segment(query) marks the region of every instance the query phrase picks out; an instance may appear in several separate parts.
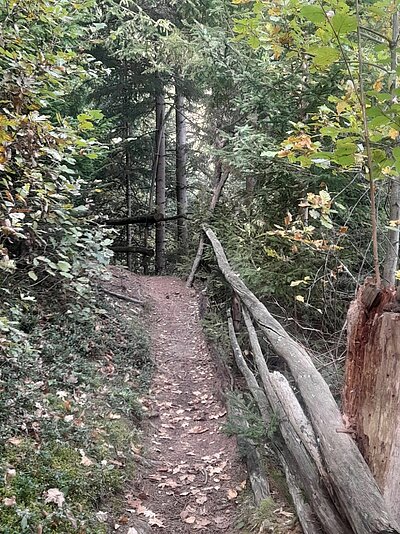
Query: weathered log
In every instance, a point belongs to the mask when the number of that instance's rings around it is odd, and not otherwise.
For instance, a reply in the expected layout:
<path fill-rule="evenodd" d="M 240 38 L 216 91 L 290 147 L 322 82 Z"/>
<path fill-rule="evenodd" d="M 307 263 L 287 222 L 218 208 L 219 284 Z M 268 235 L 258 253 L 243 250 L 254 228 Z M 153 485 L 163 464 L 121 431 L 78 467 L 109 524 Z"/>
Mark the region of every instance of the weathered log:
<path fill-rule="evenodd" d="M 111 248 L 109 249 L 116 253 L 134 253 L 143 255 L 151 257 L 154 256 L 154 251 L 152 248 L 130 245 L 132 246 L 120 245 L 114 245 L 110 247 Z"/>
<path fill-rule="evenodd" d="M 228 314 L 228 328 L 230 340 L 236 363 L 238 367 L 245 379 L 248 387 L 257 404 L 263 419 L 268 427 L 270 423 L 269 404 L 264 392 L 258 383 L 254 375 L 248 366 L 244 358 L 236 336 L 233 320 Z"/>
<path fill-rule="evenodd" d="M 128 217 L 116 219 L 108 219 L 100 221 L 103 224 L 110 226 L 123 226 L 129 224 L 141 224 L 152 225 L 157 224 L 161 222 L 166 222 L 176 220 L 182 218 L 189 218 L 185 215 L 162 216 L 161 214 L 155 213 L 138 216 L 132 217 Z"/>
<path fill-rule="evenodd" d="M 262 457 L 255 443 L 249 438 L 244 435 L 239 435 L 237 438 L 238 445 L 241 452 L 246 458 L 247 471 L 256 505 L 259 505 L 262 501 L 271 497 L 270 489 L 266 471 L 265 468 Z M 249 424 L 244 414 L 238 406 L 233 406 L 231 409 L 236 422 L 243 428 L 249 428 Z"/>
<path fill-rule="evenodd" d="M 348 422 L 349 428 L 355 432 L 357 442 L 383 494 L 387 506 L 396 520 L 400 522 L 400 395 L 399 391 L 400 377 L 400 304 L 396 299 L 393 287 L 378 290 L 372 280 L 368 279 L 358 292 L 356 299 L 350 306 L 347 317 L 348 329 L 348 345 L 343 402 L 344 409 Z"/>
<path fill-rule="evenodd" d="M 273 410 L 277 417 L 280 431 L 287 450 L 284 454 L 285 460 L 298 480 L 305 495 L 326 534 L 350 534 L 352 531 L 342 513 L 337 508 L 327 490 L 328 479 L 316 443 L 314 432 L 288 382 L 279 372 L 270 373 L 260 346 L 256 332 L 247 309 L 243 307 L 243 315 L 248 332 L 254 358 L 265 392 Z M 314 517 L 310 530 L 314 529 L 316 522 Z"/>
<path fill-rule="evenodd" d="M 205 227 L 205 232 L 213 247 L 219 266 L 225 278 L 252 314 L 276 353 L 287 363 L 305 404 L 317 437 L 319 445 L 335 494 L 348 520 L 356 534 L 383 534 L 400 533 L 400 528 L 390 516 L 381 492 L 357 446 L 348 433 L 337 432 L 343 425 L 340 411 L 327 384 L 312 362 L 312 358 L 305 348 L 293 339 L 267 309 L 247 287 L 237 274 L 231 269 L 221 244 L 212 230 Z"/>
<path fill-rule="evenodd" d="M 292 412 L 299 414 L 301 409 L 295 396 L 289 399 L 284 399 L 284 395 L 278 395 L 276 390 L 280 388 L 279 380 L 275 381 L 268 369 L 261 351 L 256 333 L 246 310 L 243 310 L 251 344 L 257 367 L 263 382 L 264 390 L 261 389 L 254 375 L 246 363 L 236 337 L 232 320 L 228 321 L 229 334 L 236 361 L 257 404 L 264 422 L 266 426 L 270 426 L 270 417 L 268 409 L 269 404 L 278 420 L 278 425 L 282 439 L 273 438 L 275 441 L 279 441 L 278 450 L 283 451 L 283 455 L 301 482 L 301 488 L 315 511 L 312 522 L 306 532 L 314 532 L 319 520 L 326 534 L 350 534 L 352 529 L 341 519 L 327 491 L 323 481 L 313 459 L 308 452 L 303 442 L 304 434 L 299 430 L 305 419 L 303 412 L 300 416 L 300 420 L 296 421 L 295 416 L 286 416 Z M 310 435 L 310 429 L 304 435 Z M 302 508 L 298 514 L 304 514 Z M 306 427 L 311 426 L 306 421 Z M 260 361 L 265 362 L 260 366 Z"/>
<path fill-rule="evenodd" d="M 295 476 L 291 471 L 283 455 L 280 455 L 281 462 L 284 468 L 287 485 L 295 507 L 298 519 L 303 530 L 304 534 L 321 534 L 321 530 L 312 508 L 305 498 L 304 493 L 298 483 Z"/>

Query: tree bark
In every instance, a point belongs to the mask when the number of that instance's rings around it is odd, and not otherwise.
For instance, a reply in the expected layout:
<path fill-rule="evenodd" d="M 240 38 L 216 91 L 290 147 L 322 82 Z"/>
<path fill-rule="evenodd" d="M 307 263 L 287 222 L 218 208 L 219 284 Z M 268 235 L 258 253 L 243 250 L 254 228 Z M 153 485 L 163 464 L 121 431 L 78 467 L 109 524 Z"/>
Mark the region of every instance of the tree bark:
<path fill-rule="evenodd" d="M 186 218 L 188 209 L 187 186 L 187 174 L 186 170 L 187 158 L 187 139 L 186 120 L 184 114 L 184 98 L 176 84 L 175 106 L 176 110 L 176 190 L 177 212 L 177 237 L 178 245 L 183 251 L 187 251 L 188 239 L 188 228 Z"/>
<path fill-rule="evenodd" d="M 395 286 L 396 282 L 395 275 L 398 267 L 399 249 L 399 227 L 388 230 L 388 243 L 383 274 L 383 282 L 385 286 Z M 396 10 L 392 17 L 392 38 L 390 46 L 391 56 L 391 85 L 390 89 L 394 99 L 396 97 L 397 81 L 397 69 L 398 65 L 397 50 L 399 35 L 399 12 Z M 389 200 L 390 206 L 390 220 L 398 221 L 400 218 L 400 177 L 396 176 L 391 179 Z M 397 145 L 399 144 L 397 139 Z"/>
<path fill-rule="evenodd" d="M 357 446 L 348 434 L 339 430 L 343 427 L 342 418 L 338 407 L 327 384 L 312 362 L 312 358 L 305 348 L 294 340 L 247 287 L 240 278 L 231 268 L 221 245 L 211 229 L 204 230 L 212 245 L 221 271 L 227 281 L 236 292 L 259 325 L 275 351 L 287 364 L 299 390 L 316 434 L 320 451 L 324 460 L 334 494 L 350 524 L 356 534 L 379 534 L 400 533 L 399 527 L 390 516 L 379 488 Z"/>
<path fill-rule="evenodd" d="M 157 214 L 160 218 L 160 222 L 156 222 L 155 270 L 158 275 L 165 271 L 166 262 L 165 257 L 165 222 L 164 220 L 166 212 L 166 151 L 165 128 L 165 99 L 163 87 L 156 97 L 156 146 L 158 151 L 157 156 L 156 183 L 156 208 Z"/>
<path fill-rule="evenodd" d="M 310 505 L 306 500 L 304 493 L 298 483 L 295 475 L 291 471 L 283 456 L 281 454 L 281 462 L 283 466 L 288 487 L 291 496 L 296 510 L 298 519 L 304 534 L 321 534 L 320 526 Z"/>
<path fill-rule="evenodd" d="M 348 421 L 349 428 L 355 432 L 357 442 L 383 494 L 387 508 L 396 520 L 400 522 L 400 398 L 399 390 L 400 376 L 400 304 L 396 299 L 393 289 L 388 288 L 378 291 L 370 278 L 359 291 L 356 300 L 351 304 L 348 314 L 348 351 L 343 399 L 344 411 Z"/>

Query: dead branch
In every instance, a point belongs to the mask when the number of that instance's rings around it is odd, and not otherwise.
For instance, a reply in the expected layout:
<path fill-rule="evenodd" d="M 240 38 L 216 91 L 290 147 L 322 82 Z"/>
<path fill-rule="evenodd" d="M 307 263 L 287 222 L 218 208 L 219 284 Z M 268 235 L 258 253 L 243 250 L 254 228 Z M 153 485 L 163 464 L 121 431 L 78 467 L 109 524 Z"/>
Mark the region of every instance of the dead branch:
<path fill-rule="evenodd" d="M 113 292 L 102 287 L 102 291 L 108 295 L 135 304 L 139 306 L 144 306 L 145 302 L 142 301 L 128 296 Z"/>

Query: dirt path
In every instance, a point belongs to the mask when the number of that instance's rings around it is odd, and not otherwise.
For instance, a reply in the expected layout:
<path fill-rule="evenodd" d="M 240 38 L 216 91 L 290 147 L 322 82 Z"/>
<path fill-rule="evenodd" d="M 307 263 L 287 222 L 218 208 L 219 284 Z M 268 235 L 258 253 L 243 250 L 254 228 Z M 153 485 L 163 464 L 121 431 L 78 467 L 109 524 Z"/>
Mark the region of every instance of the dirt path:
<path fill-rule="evenodd" d="M 132 492 L 131 505 L 139 516 L 155 531 L 177 534 L 193 532 L 214 533 L 224 531 L 230 534 L 235 532 L 236 501 L 245 484 L 246 475 L 239 459 L 235 440 L 222 432 L 221 428 L 226 418 L 226 411 L 221 399 L 221 386 L 200 325 L 197 300 L 193 291 L 187 289 L 182 281 L 171 277 L 140 277 L 141 295 L 149 300 L 152 308 L 147 318 L 152 338 L 152 348 L 156 369 L 148 401 L 149 426 L 146 456 L 151 462 L 151 467 L 145 469 L 137 486 L 138 491 Z"/>

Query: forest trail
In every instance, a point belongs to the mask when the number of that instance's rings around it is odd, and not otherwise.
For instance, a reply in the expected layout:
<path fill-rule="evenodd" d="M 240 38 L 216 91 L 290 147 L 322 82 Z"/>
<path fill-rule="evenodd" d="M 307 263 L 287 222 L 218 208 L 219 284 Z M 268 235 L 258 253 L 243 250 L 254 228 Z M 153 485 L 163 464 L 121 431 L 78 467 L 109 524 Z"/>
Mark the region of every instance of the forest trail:
<path fill-rule="evenodd" d="M 226 420 L 226 409 L 222 400 L 222 387 L 200 323 L 196 293 L 186 288 L 183 281 L 173 277 L 138 277 L 125 272 L 123 289 L 130 293 L 129 286 L 133 284 L 133 291 L 152 306 L 145 318 L 151 335 L 155 371 L 149 396 L 144 402 L 147 409 L 147 440 L 144 453 L 150 467 L 143 469 L 128 500 L 140 518 L 152 526 L 151 530 L 175 534 L 194 532 L 214 533 L 225 532 L 231 534 L 235 533 L 236 500 L 246 483 L 246 474 L 237 450 L 236 439 L 229 437 L 221 430 Z"/>

